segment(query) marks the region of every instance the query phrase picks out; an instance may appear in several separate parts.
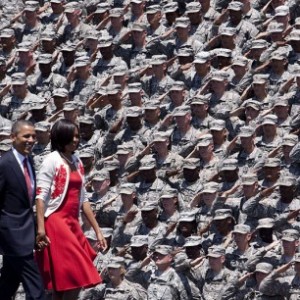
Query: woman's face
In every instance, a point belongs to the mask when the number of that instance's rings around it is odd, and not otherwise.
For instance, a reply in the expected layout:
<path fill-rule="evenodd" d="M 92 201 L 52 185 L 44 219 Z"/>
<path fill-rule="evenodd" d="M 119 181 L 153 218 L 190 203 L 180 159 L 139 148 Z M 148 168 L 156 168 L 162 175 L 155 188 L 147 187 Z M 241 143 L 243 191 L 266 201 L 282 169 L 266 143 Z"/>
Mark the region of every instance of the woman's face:
<path fill-rule="evenodd" d="M 79 142 L 79 132 L 77 128 L 75 128 L 74 132 L 73 139 L 70 143 L 65 146 L 65 151 L 68 152 L 72 152 L 72 153 L 78 148 Z"/>

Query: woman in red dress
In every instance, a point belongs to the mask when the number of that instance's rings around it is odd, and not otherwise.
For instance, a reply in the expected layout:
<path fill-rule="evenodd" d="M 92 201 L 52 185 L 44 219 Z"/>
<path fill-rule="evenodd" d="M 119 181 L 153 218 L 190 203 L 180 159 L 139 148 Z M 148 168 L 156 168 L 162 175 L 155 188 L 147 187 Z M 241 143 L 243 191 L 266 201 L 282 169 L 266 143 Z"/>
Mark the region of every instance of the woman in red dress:
<path fill-rule="evenodd" d="M 73 154 L 77 148 L 79 143 L 79 134 L 78 127 L 70 121 L 66 120 L 59 120 L 53 126 L 51 130 L 51 144 L 53 152 L 48 155 L 44 161 L 37 176 L 37 196 L 36 200 L 38 233 L 36 240 L 39 250 L 36 256 L 44 280 L 45 288 L 49 290 L 53 290 L 53 299 L 56 300 L 76 299 L 81 288 L 85 288 L 93 286 L 101 282 L 101 279 L 93 263 L 96 254 L 85 237 L 81 229 L 79 222 L 79 210 L 82 208 L 83 213 L 91 224 L 96 234 L 99 248 L 106 250 L 106 242 L 98 225 L 95 219 L 89 203 L 85 197 L 83 166 L 78 157 Z"/>

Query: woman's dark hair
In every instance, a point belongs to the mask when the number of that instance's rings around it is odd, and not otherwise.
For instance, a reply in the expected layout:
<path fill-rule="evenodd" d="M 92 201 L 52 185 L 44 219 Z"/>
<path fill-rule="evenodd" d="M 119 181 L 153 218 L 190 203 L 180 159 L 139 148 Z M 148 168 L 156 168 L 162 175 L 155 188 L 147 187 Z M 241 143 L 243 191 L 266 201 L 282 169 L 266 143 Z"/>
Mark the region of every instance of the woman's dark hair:
<path fill-rule="evenodd" d="M 73 141 L 75 128 L 79 131 L 79 130 L 78 126 L 74 123 L 73 122 L 66 119 L 60 119 L 52 126 L 51 133 L 51 145 L 52 151 L 58 150 L 56 151 L 64 152 L 65 148 L 65 146 L 69 144 Z"/>

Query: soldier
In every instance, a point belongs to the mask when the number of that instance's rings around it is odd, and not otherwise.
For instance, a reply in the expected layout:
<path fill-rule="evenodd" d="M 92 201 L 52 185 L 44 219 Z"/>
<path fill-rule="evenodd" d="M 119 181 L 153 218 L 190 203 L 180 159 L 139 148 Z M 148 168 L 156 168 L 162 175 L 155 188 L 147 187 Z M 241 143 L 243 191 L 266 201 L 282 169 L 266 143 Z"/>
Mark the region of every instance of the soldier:
<path fill-rule="evenodd" d="M 86 147 L 90 147 L 94 148 L 98 142 L 100 137 L 100 132 L 97 130 L 95 130 L 94 119 L 93 117 L 89 116 L 80 116 L 78 119 L 79 123 L 80 133 L 80 140 L 79 149 Z"/>
<path fill-rule="evenodd" d="M 154 273 L 151 277 L 149 286 L 147 290 L 147 295 L 149 300 L 156 300 L 160 299 L 173 300 L 184 300 L 188 298 L 186 291 L 178 275 L 175 270 L 171 266 L 172 260 L 173 260 L 171 252 L 172 252 L 172 247 L 164 245 L 160 245 L 155 247 L 155 249 L 152 258 L 154 261 L 157 268 Z"/>
<path fill-rule="evenodd" d="M 78 105 L 76 102 L 72 101 L 68 101 L 64 103 L 63 110 L 63 114 L 64 118 L 72 121 L 73 122 L 78 123 L 78 118 L 79 112 Z"/>
<path fill-rule="evenodd" d="M 297 299 L 299 295 L 300 289 L 299 281 L 300 271 L 300 256 L 298 252 L 292 261 L 280 267 L 268 274 L 261 283 L 259 290 L 263 293 L 269 296 L 276 296 L 279 298 Z M 294 266 L 295 275 L 289 276 L 282 276 L 282 273 L 286 272 L 292 266 Z"/>
<path fill-rule="evenodd" d="M 40 102 L 40 98 L 32 93 L 28 90 L 26 77 L 25 73 L 14 73 L 12 76 L 12 92 L 11 96 L 6 98 L 1 104 L 1 115 L 10 119 L 11 120 L 16 120 L 23 115 L 29 111 L 31 102 L 32 101 Z"/>
<path fill-rule="evenodd" d="M 191 114 L 190 107 L 186 105 L 182 105 L 174 109 L 173 116 L 174 117 L 176 126 L 171 136 L 171 145 L 173 150 L 181 155 L 181 156 L 186 157 L 191 153 L 194 147 L 198 140 L 199 133 L 191 125 Z"/>
<path fill-rule="evenodd" d="M 2 56 L 7 60 L 14 59 L 16 55 L 16 39 L 14 30 L 11 28 L 6 28 L 2 30 L 0 34 L 0 40 L 2 48 L 1 53 Z"/>
<path fill-rule="evenodd" d="M 271 187 L 276 187 L 276 183 L 277 184 L 280 177 L 280 159 L 276 158 L 267 158 L 264 163 L 263 168 L 263 179 L 260 183 L 260 185 L 263 189 Z"/>
<path fill-rule="evenodd" d="M 211 246 L 207 256 L 209 265 L 207 269 L 203 271 L 202 275 L 197 281 L 201 294 L 202 298 L 206 300 L 218 299 L 220 296 L 226 289 L 228 285 L 233 279 L 233 273 L 224 266 L 225 260 L 225 249 L 220 246 Z"/>
<path fill-rule="evenodd" d="M 52 54 L 44 54 L 40 54 L 38 58 L 38 62 L 39 72 L 28 77 L 29 85 L 29 89 L 32 93 L 41 95 L 45 98 L 50 98 L 54 89 L 61 88 L 68 88 L 67 80 L 62 76 L 58 74 L 52 72 L 51 67 L 52 69 Z"/>

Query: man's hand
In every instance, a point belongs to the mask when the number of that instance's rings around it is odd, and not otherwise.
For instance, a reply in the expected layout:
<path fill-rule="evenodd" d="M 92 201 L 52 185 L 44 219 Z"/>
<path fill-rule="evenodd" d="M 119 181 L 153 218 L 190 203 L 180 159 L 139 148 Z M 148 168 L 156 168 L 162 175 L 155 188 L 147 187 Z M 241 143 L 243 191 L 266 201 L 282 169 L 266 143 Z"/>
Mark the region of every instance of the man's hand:
<path fill-rule="evenodd" d="M 38 231 L 36 238 L 36 243 L 38 250 L 39 251 L 43 250 L 45 247 L 49 246 L 51 242 L 47 235 L 46 235 L 45 231 Z"/>

